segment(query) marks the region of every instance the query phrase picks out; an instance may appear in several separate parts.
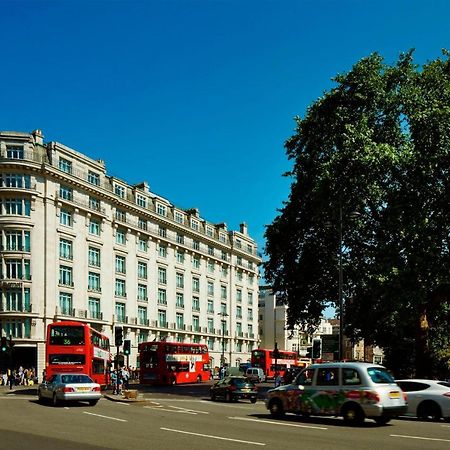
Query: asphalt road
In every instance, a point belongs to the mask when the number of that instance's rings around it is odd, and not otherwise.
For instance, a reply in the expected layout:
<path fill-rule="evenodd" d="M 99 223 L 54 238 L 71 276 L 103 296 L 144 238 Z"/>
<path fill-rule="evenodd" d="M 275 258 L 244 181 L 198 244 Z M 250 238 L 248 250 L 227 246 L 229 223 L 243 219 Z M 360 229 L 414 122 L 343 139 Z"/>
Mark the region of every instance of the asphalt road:
<path fill-rule="evenodd" d="M 381 427 L 369 420 L 361 427 L 347 427 L 340 418 L 316 418 L 302 419 L 292 415 L 282 420 L 271 419 L 261 399 L 255 404 L 245 401 L 235 403 L 211 402 L 207 396 L 208 385 L 187 385 L 170 388 L 146 388 L 144 394 L 145 401 L 133 403 L 123 403 L 102 399 L 94 408 L 84 404 L 68 404 L 58 407 L 38 403 L 33 389 L 25 389 L 11 394 L 5 389 L 0 390 L 0 447 L 8 450 L 23 449 L 62 449 L 66 450 L 79 449 L 165 450 L 170 449 L 196 450 L 213 448 L 217 450 L 269 448 L 280 450 L 297 448 L 318 450 L 337 449 L 450 449 L 450 422 L 431 423 L 408 419 L 395 420 Z"/>

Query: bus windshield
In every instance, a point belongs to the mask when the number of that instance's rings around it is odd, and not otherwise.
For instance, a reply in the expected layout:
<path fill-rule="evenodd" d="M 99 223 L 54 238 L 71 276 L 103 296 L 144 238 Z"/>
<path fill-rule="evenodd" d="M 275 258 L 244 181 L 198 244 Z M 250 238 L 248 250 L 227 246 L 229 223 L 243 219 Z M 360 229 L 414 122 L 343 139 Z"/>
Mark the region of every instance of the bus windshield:
<path fill-rule="evenodd" d="M 68 326 L 54 326 L 51 328 L 50 339 L 50 345 L 84 345 L 85 342 L 84 337 L 84 327 Z"/>

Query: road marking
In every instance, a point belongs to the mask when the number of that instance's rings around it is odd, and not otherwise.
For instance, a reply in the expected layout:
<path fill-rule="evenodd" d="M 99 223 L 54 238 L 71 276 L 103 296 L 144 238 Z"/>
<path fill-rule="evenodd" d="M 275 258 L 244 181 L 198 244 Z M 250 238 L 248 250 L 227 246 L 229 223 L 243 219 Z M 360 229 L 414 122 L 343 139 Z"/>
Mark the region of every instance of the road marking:
<path fill-rule="evenodd" d="M 422 440 L 437 441 L 446 442 L 450 442 L 450 439 L 433 438 L 416 436 L 402 435 L 390 435 L 391 437 L 395 437 L 411 439 Z"/>
<path fill-rule="evenodd" d="M 64 407 L 64 409 L 69 410 L 71 408 L 67 407 Z"/>
<path fill-rule="evenodd" d="M 108 416 L 92 413 L 84 411 L 83 413 L 86 414 L 103 418 L 118 421 L 123 422 L 127 422 L 127 420 L 116 418 Z"/>
<path fill-rule="evenodd" d="M 200 414 L 209 414 L 209 412 L 202 411 L 190 409 L 186 408 L 178 407 L 170 405 L 168 405 L 172 408 L 188 411 L 186 412 L 192 412 Z"/>
<path fill-rule="evenodd" d="M 274 424 L 277 425 L 294 427 L 303 428 L 314 429 L 323 430 L 327 430 L 328 428 L 327 427 L 323 427 L 308 425 L 306 425 L 290 423 L 274 421 L 247 418 L 243 417 L 228 417 L 229 419 L 236 420 L 248 421 L 260 423 Z"/>
<path fill-rule="evenodd" d="M 159 429 L 163 430 L 178 433 L 192 435 L 202 437 L 210 438 L 220 440 L 249 444 L 254 445 L 265 446 L 266 444 L 265 443 L 249 441 L 231 438 L 228 438 L 219 436 L 209 435 L 185 431 L 172 429 L 162 427 Z"/>
<path fill-rule="evenodd" d="M 130 406 L 129 403 L 115 402 L 118 404 L 124 406 Z"/>
<path fill-rule="evenodd" d="M 196 412 L 192 412 L 188 410 L 182 409 L 181 410 L 175 409 L 170 409 L 164 408 L 160 406 L 155 407 L 149 406 L 144 406 L 144 408 L 149 409 L 153 409 L 153 410 L 170 412 L 177 413 L 182 413 L 186 414 L 197 415 L 197 413 Z"/>

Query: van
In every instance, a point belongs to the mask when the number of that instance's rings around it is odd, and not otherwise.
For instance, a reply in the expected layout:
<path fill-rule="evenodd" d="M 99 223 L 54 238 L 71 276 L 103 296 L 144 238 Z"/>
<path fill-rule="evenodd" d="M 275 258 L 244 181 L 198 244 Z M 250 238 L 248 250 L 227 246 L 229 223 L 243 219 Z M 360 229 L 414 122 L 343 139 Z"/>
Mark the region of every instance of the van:
<path fill-rule="evenodd" d="M 262 368 L 250 367 L 248 368 L 247 368 L 245 372 L 245 376 L 250 380 L 254 382 L 262 382 L 266 380 L 266 378 L 264 372 Z"/>
<path fill-rule="evenodd" d="M 266 399 L 266 407 L 274 417 L 280 417 L 287 413 L 293 413 L 306 416 L 315 415 L 342 416 L 345 422 L 350 425 L 361 425 L 366 418 L 373 419 L 377 424 L 382 425 L 388 423 L 391 419 L 404 414 L 407 408 L 406 396 L 402 391 L 386 368 L 377 364 L 353 362 L 336 362 L 334 363 L 312 364 L 300 372 L 291 384 L 281 386 L 268 391 Z"/>

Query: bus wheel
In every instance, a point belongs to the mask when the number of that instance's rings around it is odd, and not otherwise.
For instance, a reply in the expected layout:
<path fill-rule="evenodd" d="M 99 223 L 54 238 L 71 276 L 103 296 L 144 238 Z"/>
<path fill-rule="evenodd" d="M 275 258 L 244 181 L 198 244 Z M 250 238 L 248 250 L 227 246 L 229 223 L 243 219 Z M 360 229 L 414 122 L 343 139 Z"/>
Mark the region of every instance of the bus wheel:
<path fill-rule="evenodd" d="M 197 383 L 201 383 L 202 381 L 201 375 L 198 375 L 197 378 Z"/>

